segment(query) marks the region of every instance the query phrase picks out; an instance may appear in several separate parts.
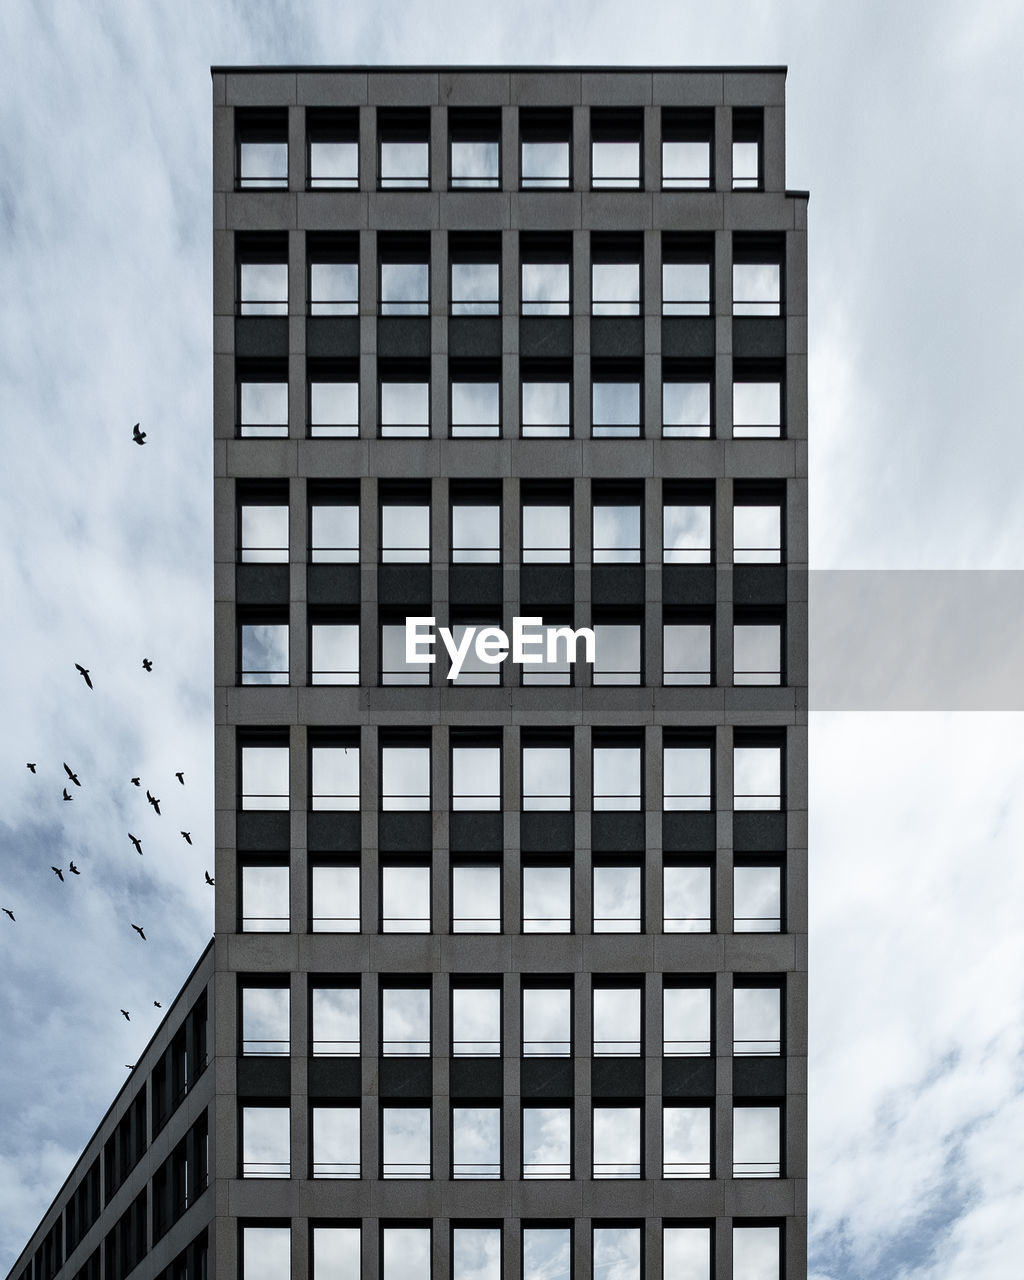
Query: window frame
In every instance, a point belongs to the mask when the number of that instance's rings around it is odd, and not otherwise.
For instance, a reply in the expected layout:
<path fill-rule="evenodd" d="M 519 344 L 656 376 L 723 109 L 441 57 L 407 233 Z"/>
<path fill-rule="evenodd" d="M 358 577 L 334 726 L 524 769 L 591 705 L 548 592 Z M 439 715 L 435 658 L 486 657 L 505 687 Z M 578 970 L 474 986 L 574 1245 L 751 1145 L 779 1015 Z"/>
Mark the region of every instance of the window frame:
<path fill-rule="evenodd" d="M 501 107 L 449 107 L 447 111 L 447 187 L 449 191 L 498 191 L 502 190 L 503 157 Z M 483 142 L 497 145 L 497 165 L 495 177 L 484 181 L 457 180 L 454 170 L 454 159 L 453 144 L 458 142 Z M 457 132 L 477 136 L 456 137 Z"/>
<path fill-rule="evenodd" d="M 360 137 L 358 108 L 310 107 L 305 110 L 306 143 L 305 150 L 305 190 L 310 191 L 349 191 L 358 190 L 360 186 Z M 318 179 L 313 174 L 313 143 L 355 145 L 356 151 L 355 176 L 340 180 Z M 329 136 L 333 134 L 349 136 Z"/>
<path fill-rule="evenodd" d="M 573 130 L 573 113 L 571 108 L 542 108 L 520 107 L 518 113 L 518 187 L 520 191 L 531 192 L 571 191 L 574 187 L 573 163 L 574 159 Z M 528 181 L 524 169 L 524 143 L 555 143 L 567 145 L 567 173 L 564 179 L 545 180 L 539 179 Z"/>

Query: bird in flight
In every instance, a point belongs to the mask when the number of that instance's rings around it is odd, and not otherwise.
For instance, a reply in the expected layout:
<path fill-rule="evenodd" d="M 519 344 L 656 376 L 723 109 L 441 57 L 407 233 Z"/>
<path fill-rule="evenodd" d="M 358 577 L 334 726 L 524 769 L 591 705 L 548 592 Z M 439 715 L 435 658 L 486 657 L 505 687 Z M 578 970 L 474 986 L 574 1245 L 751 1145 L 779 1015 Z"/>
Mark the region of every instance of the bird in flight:
<path fill-rule="evenodd" d="M 144 445 L 145 443 L 147 433 L 140 430 L 140 423 L 137 422 L 133 428 L 133 441 L 139 445 Z"/>
<path fill-rule="evenodd" d="M 192 842 L 190 832 L 184 831 L 179 832 L 185 840 L 187 844 L 192 845 Z"/>
<path fill-rule="evenodd" d="M 64 878 L 62 870 L 58 867 L 54 866 L 51 866 L 51 870 L 56 874 L 58 878 L 63 884 Z"/>
<path fill-rule="evenodd" d="M 148 802 L 153 806 L 158 816 L 160 815 L 160 809 L 159 807 L 160 803 L 159 799 L 154 798 L 148 789 L 146 793 Z"/>
<path fill-rule="evenodd" d="M 130 1022 L 130 1017 L 129 1012 L 122 1008 L 120 1011 L 126 1020 Z"/>
<path fill-rule="evenodd" d="M 143 928 L 133 923 L 132 922 L 131 926 L 133 930 L 134 930 L 139 934 L 143 941 L 147 941 Z"/>
<path fill-rule="evenodd" d="M 161 1002 L 153 1000 L 155 1001 L 153 1002 L 154 1006 L 158 1008 L 162 1008 Z"/>
<path fill-rule="evenodd" d="M 69 865 L 69 871 L 76 876 L 81 874 L 79 869 L 77 868 L 72 860 Z"/>
<path fill-rule="evenodd" d="M 132 785 L 138 787 L 141 785 L 139 776 L 135 776 L 130 779 Z"/>
<path fill-rule="evenodd" d="M 151 672 L 153 668 L 152 660 L 148 658 L 143 658 L 142 663 L 143 667 L 147 672 Z"/>
<path fill-rule="evenodd" d="M 66 786 L 63 790 L 63 799 L 66 801 L 70 801 L 74 798 L 68 793 Z"/>
<path fill-rule="evenodd" d="M 141 840 L 129 832 L 128 835 L 130 840 L 136 848 L 137 851 L 141 857 L 143 853 Z"/>
<path fill-rule="evenodd" d="M 14 914 L 12 910 L 7 908 L 0 908 L 4 914 L 8 915 L 12 922 L 15 922 L 15 918 Z"/>
<path fill-rule="evenodd" d="M 93 685 L 90 678 L 89 670 L 76 662 L 75 665 L 78 671 L 84 679 L 87 686 L 91 689 L 93 689 Z"/>
<path fill-rule="evenodd" d="M 68 777 L 75 785 L 80 787 L 81 785 L 79 778 L 69 766 L 64 761 L 63 766 Z"/>
<path fill-rule="evenodd" d="M 181 785 L 184 786 L 184 780 L 183 771 L 179 771 L 175 773 L 175 775 Z"/>
<path fill-rule="evenodd" d="M 26 762 L 26 766 L 34 775 L 36 772 L 36 764 L 32 762 Z"/>
<path fill-rule="evenodd" d="M 126 1069 L 130 1071 L 134 1070 L 134 1064 L 125 1064 Z"/>
<path fill-rule="evenodd" d="M 209 875 L 208 870 L 204 872 L 205 876 L 206 883 L 211 886 L 215 884 L 215 879 Z"/>

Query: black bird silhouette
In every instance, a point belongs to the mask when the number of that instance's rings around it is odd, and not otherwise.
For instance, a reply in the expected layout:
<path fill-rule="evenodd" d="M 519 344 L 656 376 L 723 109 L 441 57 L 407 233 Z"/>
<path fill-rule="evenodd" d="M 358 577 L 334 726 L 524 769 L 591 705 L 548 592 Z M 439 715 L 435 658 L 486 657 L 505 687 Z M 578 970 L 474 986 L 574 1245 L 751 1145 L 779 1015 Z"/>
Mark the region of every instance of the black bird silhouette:
<path fill-rule="evenodd" d="M 0 908 L 3 912 L 5 914 L 9 916 L 13 923 L 16 919 L 12 910 L 7 908 Z"/>
<path fill-rule="evenodd" d="M 215 878 L 211 877 L 208 871 L 204 871 L 205 879 L 207 884 L 211 886 L 215 884 Z"/>
<path fill-rule="evenodd" d="M 179 771 L 174 774 L 178 780 L 180 784 L 184 786 L 184 780 L 183 771 Z"/>
<path fill-rule="evenodd" d="M 147 433 L 140 430 L 140 423 L 137 422 L 133 427 L 133 441 L 139 445 L 144 445 L 145 443 Z"/>
<path fill-rule="evenodd" d="M 192 845 L 192 842 L 190 832 L 182 831 L 180 833 L 185 840 L 187 844 Z"/>
<path fill-rule="evenodd" d="M 154 1006 L 158 1008 L 162 1008 L 161 1002 L 153 1000 L 155 1001 L 153 1002 Z"/>
<path fill-rule="evenodd" d="M 139 787 L 140 785 L 140 778 L 137 776 L 130 779 L 132 785 Z"/>
<path fill-rule="evenodd" d="M 66 801 L 70 801 L 74 798 L 70 795 L 65 787 L 63 790 L 63 799 Z"/>
<path fill-rule="evenodd" d="M 128 835 L 130 840 L 134 845 L 134 846 L 141 857 L 143 853 L 141 840 L 129 832 Z"/>
<path fill-rule="evenodd" d="M 153 664 L 151 660 L 145 657 L 142 661 L 142 665 L 147 672 L 152 672 Z"/>
<path fill-rule="evenodd" d="M 75 665 L 77 670 L 81 674 L 89 688 L 93 690 L 93 685 L 90 678 L 89 670 L 76 662 Z"/>
<path fill-rule="evenodd" d="M 126 1069 L 130 1071 L 134 1070 L 134 1064 L 125 1064 Z"/>
<path fill-rule="evenodd" d="M 136 931 L 139 934 L 143 941 L 147 940 L 143 928 L 133 923 L 131 925 L 132 929 Z"/>
<path fill-rule="evenodd" d="M 64 879 L 62 870 L 55 866 L 51 866 L 51 870 L 56 874 L 59 880 L 63 883 Z"/>
<path fill-rule="evenodd" d="M 26 762 L 26 766 L 34 775 L 36 772 L 36 764 L 31 762 Z"/>
<path fill-rule="evenodd" d="M 160 815 L 160 809 L 159 807 L 160 803 L 159 799 L 154 798 L 148 789 L 146 793 L 148 802 L 153 806 L 158 816 Z"/>
<path fill-rule="evenodd" d="M 76 876 L 81 874 L 79 869 L 77 868 L 72 860 L 69 865 L 69 871 Z"/>
<path fill-rule="evenodd" d="M 68 777 L 76 786 L 81 786 L 80 780 L 68 765 L 64 761 L 63 766 Z"/>
<path fill-rule="evenodd" d="M 129 1012 L 122 1008 L 120 1011 L 126 1020 L 130 1022 L 130 1017 Z"/>

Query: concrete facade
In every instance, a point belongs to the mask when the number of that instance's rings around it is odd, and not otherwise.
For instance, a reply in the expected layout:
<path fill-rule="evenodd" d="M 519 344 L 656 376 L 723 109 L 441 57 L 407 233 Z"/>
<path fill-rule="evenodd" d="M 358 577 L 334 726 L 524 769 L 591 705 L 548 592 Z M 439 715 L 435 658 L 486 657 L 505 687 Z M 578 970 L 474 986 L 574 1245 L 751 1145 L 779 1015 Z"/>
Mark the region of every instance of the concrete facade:
<path fill-rule="evenodd" d="M 294 1280 L 713 1276 L 722 1280 L 798 1280 L 806 1274 L 807 416 L 806 193 L 785 190 L 784 68 L 213 69 L 217 888 L 208 1074 L 210 1185 L 173 1229 L 200 1242 L 172 1275 L 269 1280 L 287 1265 Z M 426 613 L 440 626 L 511 625 L 517 615 L 599 628 L 598 663 L 530 684 L 507 662 L 493 684 L 448 683 L 443 653 L 426 674 L 397 662 L 382 629 Z M 47 1270 L 34 1252 L 67 1206 L 59 1197 L 13 1273 L 14 1280 L 115 1280 L 114 1271 L 84 1269 L 81 1249 Z M 529 1042 L 539 992 L 569 992 L 569 1044 Z M 497 1038 L 453 1044 L 453 1000 L 478 1016 L 500 990 Z M 418 1008 L 429 989 L 429 1035 L 389 1041 L 388 1009 Z M 316 1019 L 349 1002 L 358 994 L 358 1040 L 319 1035 Z M 327 1260 L 327 1229 L 359 1230 L 358 1263 Z M 172 1272 L 149 1221 L 139 1280 Z M 428 1148 L 391 1137 L 429 1116 Z M 89 1241 L 111 1227 L 130 1189 L 103 1211 Z M 607 1041 L 608 1009 L 625 1011 L 622 1041 Z M 495 534 L 470 547 L 476 516 Z M 341 1107 L 349 1137 L 327 1141 Z"/>

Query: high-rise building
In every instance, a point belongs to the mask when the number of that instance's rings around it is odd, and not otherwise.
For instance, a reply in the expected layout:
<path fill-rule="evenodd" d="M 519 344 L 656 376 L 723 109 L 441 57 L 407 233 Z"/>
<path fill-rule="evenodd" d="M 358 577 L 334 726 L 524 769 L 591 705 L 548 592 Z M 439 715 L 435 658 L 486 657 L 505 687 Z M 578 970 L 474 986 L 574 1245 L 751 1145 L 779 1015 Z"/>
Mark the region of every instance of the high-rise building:
<path fill-rule="evenodd" d="M 214 68 L 214 456 L 216 589 L 216 936 L 15 1267 L 11 1280 L 592 1280 L 799 1280 L 806 1275 L 806 350 L 806 194 L 785 189 L 783 68 L 290 68 Z"/>

